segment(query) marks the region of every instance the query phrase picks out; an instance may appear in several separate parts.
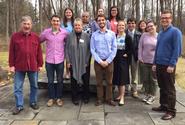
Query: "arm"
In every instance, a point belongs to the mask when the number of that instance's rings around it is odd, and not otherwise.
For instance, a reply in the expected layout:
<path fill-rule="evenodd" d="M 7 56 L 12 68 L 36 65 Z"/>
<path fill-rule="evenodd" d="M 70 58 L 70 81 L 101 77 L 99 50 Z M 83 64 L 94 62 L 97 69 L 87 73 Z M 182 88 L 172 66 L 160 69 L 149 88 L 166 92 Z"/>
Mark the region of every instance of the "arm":
<path fill-rule="evenodd" d="M 9 65 L 10 69 L 8 69 L 12 72 L 15 72 L 15 46 L 14 42 L 13 38 L 14 40 L 14 36 L 13 34 L 10 41 L 9 52 Z"/>
<path fill-rule="evenodd" d="M 96 53 L 96 49 L 95 42 L 96 42 L 94 38 L 95 36 L 95 35 L 93 32 L 90 43 L 90 47 L 91 53 L 96 62 L 100 63 L 102 61 L 98 54 Z"/>
<path fill-rule="evenodd" d="M 37 54 L 38 52 L 37 56 L 38 66 L 38 70 L 40 71 L 43 65 L 43 57 L 42 53 L 41 44 L 39 42 L 38 47 Z"/>
<path fill-rule="evenodd" d="M 111 63 L 116 55 L 117 51 L 117 47 L 116 38 L 115 34 L 113 32 L 113 35 L 111 47 L 112 52 L 111 53 L 109 57 L 108 57 L 106 61 L 109 63 Z"/>
<path fill-rule="evenodd" d="M 139 41 L 138 50 L 138 57 L 139 61 L 143 63 L 142 53 L 143 51 L 143 44 L 144 34 L 143 34 L 140 39 Z"/>
<path fill-rule="evenodd" d="M 86 64 L 88 65 L 89 64 L 90 52 L 90 38 L 88 34 L 86 36 L 87 44 L 86 57 Z"/>

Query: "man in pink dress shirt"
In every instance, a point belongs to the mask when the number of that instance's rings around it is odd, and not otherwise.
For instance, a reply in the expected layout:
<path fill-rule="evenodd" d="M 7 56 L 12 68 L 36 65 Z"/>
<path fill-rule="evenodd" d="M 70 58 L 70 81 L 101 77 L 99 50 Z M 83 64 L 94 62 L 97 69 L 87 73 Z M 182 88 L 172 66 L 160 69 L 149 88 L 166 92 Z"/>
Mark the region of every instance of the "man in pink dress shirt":
<path fill-rule="evenodd" d="M 66 30 L 60 28 L 60 17 L 57 15 L 53 15 L 51 18 L 51 28 L 46 29 L 41 33 L 40 37 L 40 41 L 42 42 L 46 41 L 46 68 L 48 80 L 48 89 L 49 99 L 47 103 L 47 106 L 50 107 L 52 106 L 55 100 L 56 100 L 56 104 L 59 106 L 61 106 L 63 105 L 62 96 L 63 80 L 64 64 L 64 55 L 65 38 L 66 38 L 68 34 Z M 55 90 L 54 83 L 55 73 L 56 71 L 57 83 L 56 88 Z"/>

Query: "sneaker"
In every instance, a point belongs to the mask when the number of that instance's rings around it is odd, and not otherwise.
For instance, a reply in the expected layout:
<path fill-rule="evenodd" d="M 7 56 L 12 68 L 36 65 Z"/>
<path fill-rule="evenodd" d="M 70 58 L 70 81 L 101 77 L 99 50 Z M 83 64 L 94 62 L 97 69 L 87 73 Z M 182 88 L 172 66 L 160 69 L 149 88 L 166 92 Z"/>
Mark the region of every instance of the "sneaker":
<path fill-rule="evenodd" d="M 23 109 L 23 107 L 15 107 L 12 112 L 13 115 L 16 115 L 20 113 Z"/>
<path fill-rule="evenodd" d="M 148 95 L 147 95 L 141 100 L 144 102 L 148 101 L 148 100 L 150 96 Z"/>
<path fill-rule="evenodd" d="M 53 99 L 49 99 L 47 103 L 48 108 L 49 107 L 53 106 L 54 102 L 54 100 Z"/>
<path fill-rule="evenodd" d="M 155 97 L 154 96 L 150 96 L 146 102 L 146 104 L 149 104 L 150 105 L 154 103 L 155 99 Z"/>
<path fill-rule="evenodd" d="M 31 105 L 30 103 L 30 107 L 35 110 L 38 110 L 39 108 L 39 107 L 36 103 L 32 103 Z"/>
<path fill-rule="evenodd" d="M 61 107 L 62 105 L 63 107 L 63 101 L 61 99 L 57 99 L 57 102 L 56 100 L 57 105 Z"/>

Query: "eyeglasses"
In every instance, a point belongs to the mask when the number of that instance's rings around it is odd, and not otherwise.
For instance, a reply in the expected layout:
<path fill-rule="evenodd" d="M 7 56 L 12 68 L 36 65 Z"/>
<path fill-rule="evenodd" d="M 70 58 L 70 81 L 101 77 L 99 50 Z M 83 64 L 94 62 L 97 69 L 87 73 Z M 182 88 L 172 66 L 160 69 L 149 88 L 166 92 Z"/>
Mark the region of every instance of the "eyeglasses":
<path fill-rule="evenodd" d="M 171 19 L 171 17 L 161 17 L 161 20 L 166 20 Z"/>

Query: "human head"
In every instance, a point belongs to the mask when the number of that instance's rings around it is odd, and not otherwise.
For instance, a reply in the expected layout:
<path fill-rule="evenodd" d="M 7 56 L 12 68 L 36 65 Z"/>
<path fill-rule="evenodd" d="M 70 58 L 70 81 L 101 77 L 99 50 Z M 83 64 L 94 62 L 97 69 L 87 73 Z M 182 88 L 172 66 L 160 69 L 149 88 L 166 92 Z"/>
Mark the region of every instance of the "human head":
<path fill-rule="evenodd" d="M 104 9 L 103 8 L 99 8 L 97 14 L 98 15 L 104 15 Z"/>
<path fill-rule="evenodd" d="M 56 30 L 58 30 L 60 27 L 60 17 L 57 15 L 53 15 L 50 20 L 52 28 Z"/>
<path fill-rule="evenodd" d="M 138 24 L 138 31 L 142 33 L 146 31 L 146 21 L 144 20 L 140 20 Z"/>
<path fill-rule="evenodd" d="M 136 19 L 134 18 L 130 18 L 127 20 L 127 24 L 128 30 L 133 31 L 136 27 Z"/>
<path fill-rule="evenodd" d="M 31 32 L 32 26 L 32 18 L 31 17 L 26 15 L 27 16 L 24 16 L 21 18 L 20 29 L 23 33 L 27 33 L 26 34 Z"/>
<path fill-rule="evenodd" d="M 157 24 L 153 21 L 151 19 L 148 23 L 147 21 L 147 31 L 151 34 L 157 33 L 156 32 Z"/>
<path fill-rule="evenodd" d="M 161 14 L 161 16 L 160 21 L 163 28 L 167 28 L 170 24 L 171 26 L 172 20 L 172 14 L 170 10 L 164 10 Z"/>
<path fill-rule="evenodd" d="M 83 27 L 82 26 L 82 20 L 80 18 L 76 18 L 74 21 L 74 28 L 75 32 L 79 32 L 77 33 L 82 32 Z"/>
<path fill-rule="evenodd" d="M 71 8 L 67 8 L 64 10 L 64 14 L 63 23 L 65 27 L 67 27 L 67 23 L 68 21 L 72 22 L 72 25 L 74 21 L 74 17 L 73 10 Z"/>
<path fill-rule="evenodd" d="M 126 24 L 124 20 L 122 19 L 118 21 L 118 23 L 117 27 L 118 33 L 126 31 L 125 30 Z"/>
<path fill-rule="evenodd" d="M 106 26 L 106 19 L 105 15 L 98 15 L 97 18 L 97 22 L 101 30 L 102 29 Z"/>
<path fill-rule="evenodd" d="M 82 22 L 85 23 L 89 23 L 89 19 L 90 17 L 89 12 L 85 11 L 87 12 L 83 12 L 82 15 Z"/>
<path fill-rule="evenodd" d="M 119 10 L 118 7 L 114 6 L 113 5 L 110 9 L 109 14 L 109 20 L 113 19 L 111 18 L 116 18 L 117 21 L 120 20 Z"/>

